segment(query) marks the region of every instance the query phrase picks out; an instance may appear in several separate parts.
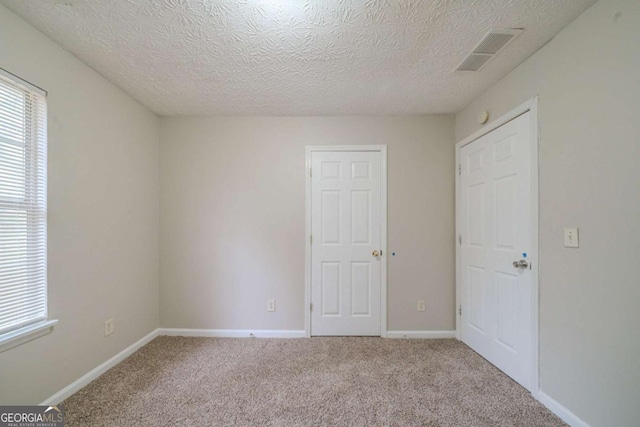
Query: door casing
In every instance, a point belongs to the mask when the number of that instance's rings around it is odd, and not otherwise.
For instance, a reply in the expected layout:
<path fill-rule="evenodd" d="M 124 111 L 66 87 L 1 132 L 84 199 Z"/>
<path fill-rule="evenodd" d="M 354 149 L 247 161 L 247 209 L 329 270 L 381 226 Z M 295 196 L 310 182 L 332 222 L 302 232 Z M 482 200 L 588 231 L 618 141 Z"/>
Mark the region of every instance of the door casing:
<path fill-rule="evenodd" d="M 530 229 L 532 246 L 530 252 L 535 255 L 532 260 L 533 264 L 531 269 L 532 291 L 532 343 L 531 348 L 532 374 L 530 391 L 534 397 L 538 398 L 539 386 L 539 261 L 539 198 L 538 181 L 539 177 L 538 160 L 539 153 L 538 120 L 538 97 L 536 96 L 491 122 L 473 134 L 456 144 L 455 155 L 456 226 L 456 304 L 455 309 L 456 317 L 456 339 L 461 340 L 461 328 L 460 315 L 458 310 L 462 302 L 461 283 L 462 272 L 460 246 L 458 238 L 460 234 L 462 217 L 460 210 L 461 204 L 461 194 L 459 169 L 460 165 L 460 149 L 496 129 L 526 112 L 530 112 L 531 124 L 530 132 L 531 138 L 530 142 L 531 176 L 531 220 Z"/>
<path fill-rule="evenodd" d="M 381 267 L 381 278 L 380 282 L 381 290 L 380 296 L 381 322 L 381 337 L 386 338 L 387 334 L 387 145 L 327 145 L 325 146 L 306 146 L 305 161 L 305 273 L 305 336 L 310 338 L 311 334 L 311 218 L 311 158 L 313 152 L 334 151 L 380 152 L 381 160 L 381 195 L 380 202 L 381 208 L 380 218 L 381 228 L 381 248 L 382 253 L 380 257 Z"/>

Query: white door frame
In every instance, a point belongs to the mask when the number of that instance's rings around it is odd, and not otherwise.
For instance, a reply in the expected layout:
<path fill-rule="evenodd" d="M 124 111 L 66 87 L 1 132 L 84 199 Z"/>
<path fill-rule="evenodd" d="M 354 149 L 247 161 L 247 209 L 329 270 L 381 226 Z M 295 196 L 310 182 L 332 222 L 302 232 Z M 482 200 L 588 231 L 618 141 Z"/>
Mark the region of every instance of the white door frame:
<path fill-rule="evenodd" d="M 381 158 L 381 247 L 381 279 L 380 283 L 381 289 L 381 319 L 381 337 L 386 338 L 387 334 L 387 145 L 327 145 L 325 146 L 306 146 L 305 189 L 305 208 L 306 212 L 305 237 L 305 331 L 306 338 L 311 336 L 311 220 L 311 162 L 312 152 L 350 151 L 371 152 L 380 152 Z"/>
<path fill-rule="evenodd" d="M 468 137 L 456 144 L 455 158 L 456 224 L 456 336 L 461 341 L 461 332 L 460 315 L 458 309 L 462 303 L 461 284 L 461 257 L 459 240 L 462 216 L 460 209 L 461 204 L 460 173 L 460 149 L 465 146 L 496 129 L 526 112 L 530 112 L 531 122 L 530 160 L 531 164 L 531 246 L 529 252 L 533 255 L 530 259 L 533 265 L 531 270 L 532 290 L 532 345 L 531 349 L 532 373 L 530 393 L 537 398 L 539 390 L 539 296 L 539 247 L 538 243 L 539 235 L 539 211 L 538 207 L 539 199 L 538 181 L 539 177 L 538 160 L 538 97 L 536 96 L 496 119 Z"/>

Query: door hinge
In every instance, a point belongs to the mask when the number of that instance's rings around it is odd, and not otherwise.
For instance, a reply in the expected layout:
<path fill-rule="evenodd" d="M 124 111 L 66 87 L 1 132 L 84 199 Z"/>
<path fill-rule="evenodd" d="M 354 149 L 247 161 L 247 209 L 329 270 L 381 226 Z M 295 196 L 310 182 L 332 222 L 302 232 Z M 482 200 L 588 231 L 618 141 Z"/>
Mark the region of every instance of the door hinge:
<path fill-rule="evenodd" d="M 312 169 L 311 168 L 309 169 L 310 177 L 312 177 Z"/>
<path fill-rule="evenodd" d="M 311 234 L 310 236 L 310 244 L 314 243 L 313 242 L 313 239 Z"/>
<path fill-rule="evenodd" d="M 460 176 L 461 174 L 461 164 L 459 164 L 458 167 L 458 172 Z"/>
<path fill-rule="evenodd" d="M 462 306 L 460 303 L 458 312 L 461 317 L 462 313 Z"/>
<path fill-rule="evenodd" d="M 458 236 L 458 242 L 460 246 L 462 243 L 462 236 L 460 233 Z"/>
<path fill-rule="evenodd" d="M 313 305 L 314 304 L 310 303 L 310 311 L 314 310 L 313 309 Z"/>

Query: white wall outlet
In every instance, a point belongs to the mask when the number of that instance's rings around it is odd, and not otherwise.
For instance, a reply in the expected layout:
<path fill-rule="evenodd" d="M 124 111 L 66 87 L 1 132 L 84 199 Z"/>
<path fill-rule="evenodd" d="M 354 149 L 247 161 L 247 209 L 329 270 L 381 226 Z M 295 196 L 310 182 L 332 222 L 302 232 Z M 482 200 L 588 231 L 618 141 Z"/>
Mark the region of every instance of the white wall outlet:
<path fill-rule="evenodd" d="M 425 300 L 418 300 L 417 303 L 417 311 L 421 312 L 425 312 L 426 311 L 426 307 Z"/>
<path fill-rule="evenodd" d="M 272 312 L 276 311 L 276 304 L 275 299 L 270 299 L 268 300 L 267 301 L 267 311 Z"/>
<path fill-rule="evenodd" d="M 579 239 L 578 228 L 565 228 L 564 231 L 564 246 L 568 248 L 578 248 L 579 246 Z"/>
<path fill-rule="evenodd" d="M 111 335 L 114 331 L 114 321 L 113 319 L 109 319 L 104 322 L 104 335 L 105 337 Z"/>

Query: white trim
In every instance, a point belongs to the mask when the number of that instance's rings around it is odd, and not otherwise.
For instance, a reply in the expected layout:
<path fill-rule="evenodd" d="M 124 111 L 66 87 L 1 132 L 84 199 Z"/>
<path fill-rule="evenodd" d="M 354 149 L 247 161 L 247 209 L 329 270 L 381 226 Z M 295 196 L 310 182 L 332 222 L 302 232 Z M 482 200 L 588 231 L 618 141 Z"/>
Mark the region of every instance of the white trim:
<path fill-rule="evenodd" d="M 159 328 L 159 335 L 164 336 L 204 337 L 240 338 L 304 338 L 306 335 L 304 330 L 272 330 L 250 329 L 243 330 L 239 329 L 191 329 L 169 328 Z"/>
<path fill-rule="evenodd" d="M 4 333 L 0 337 L 0 353 L 10 349 L 25 343 L 52 332 L 54 327 L 59 321 L 55 319 L 50 320 L 46 320 Z"/>
<path fill-rule="evenodd" d="M 387 331 L 386 338 L 395 339 L 400 339 L 404 338 L 409 339 L 447 339 L 456 338 L 456 331 L 454 330 L 432 331 Z"/>
<path fill-rule="evenodd" d="M 538 98 L 536 95 L 530 102 L 531 128 L 530 132 L 531 140 L 530 146 L 531 150 L 530 156 L 531 162 L 531 231 L 532 235 L 531 244 L 531 252 L 536 255 L 533 260 L 535 263 L 531 269 L 533 297 L 532 298 L 532 345 L 531 362 L 532 366 L 531 375 L 531 393 L 536 399 L 540 390 L 539 379 L 539 271 L 540 267 L 539 236 L 539 129 Z"/>
<path fill-rule="evenodd" d="M 306 152 L 309 153 L 313 151 L 350 151 L 373 152 L 381 152 L 386 151 L 388 145 L 316 145 L 312 146 L 306 146 Z"/>
<path fill-rule="evenodd" d="M 136 342 L 115 355 L 62 389 L 42 402 L 40 406 L 49 405 L 55 405 L 60 403 L 90 383 L 121 362 L 158 336 L 159 329 L 156 329 Z"/>
<path fill-rule="evenodd" d="M 455 169 L 456 231 L 455 235 L 456 243 L 456 304 L 455 308 L 456 326 L 456 338 L 461 340 L 461 329 L 458 308 L 462 301 L 460 280 L 461 275 L 460 246 L 457 239 L 461 232 L 460 191 L 460 177 L 458 170 L 460 163 L 460 151 L 462 147 L 476 140 L 521 115 L 527 112 L 531 112 L 531 198 L 531 255 L 530 259 L 533 264 L 532 273 L 532 352 L 531 356 L 532 370 L 531 386 L 530 391 L 534 397 L 537 397 L 539 389 L 539 272 L 540 265 L 539 246 L 539 191 L 538 187 L 539 173 L 539 138 L 538 97 L 536 96 L 491 122 L 476 132 L 456 144 L 455 157 Z"/>
<path fill-rule="evenodd" d="M 456 149 L 457 151 L 462 147 L 478 139 L 528 111 L 532 111 L 535 105 L 537 111 L 538 96 L 535 96 L 517 107 L 484 126 L 480 129 L 456 144 Z"/>
<path fill-rule="evenodd" d="M 310 241 L 311 231 L 311 149 L 308 145 L 305 150 L 305 234 L 304 238 L 305 242 L 305 288 L 304 325 L 306 337 L 311 337 L 311 243 Z"/>
<path fill-rule="evenodd" d="M 381 337 L 387 337 L 387 145 L 324 145 L 322 146 L 305 146 L 305 153 L 305 270 L 305 337 L 311 337 L 311 317 L 310 313 L 311 297 L 311 246 L 310 242 L 311 228 L 311 179 L 309 171 L 311 167 L 311 156 L 314 151 L 378 151 L 381 155 L 381 266 Z"/>
<path fill-rule="evenodd" d="M 461 340 L 461 321 L 459 309 L 462 299 L 459 280 L 461 272 L 460 247 L 461 244 L 459 238 L 461 234 L 460 226 L 462 217 L 461 213 L 460 192 L 460 169 L 461 165 L 460 158 L 460 150 L 462 145 L 458 146 L 460 143 L 455 146 L 455 162 L 454 166 L 455 184 L 455 233 L 454 237 L 455 255 L 455 270 L 456 274 L 455 281 L 455 305 L 454 309 L 456 333 L 456 339 Z"/>
<path fill-rule="evenodd" d="M 589 424 L 584 421 L 571 411 L 541 390 L 538 390 L 538 400 L 546 407 L 552 412 L 568 424 L 573 427 L 590 427 Z"/>
<path fill-rule="evenodd" d="M 381 245 L 381 329 L 381 337 L 386 339 L 387 335 L 387 254 L 387 213 L 388 209 L 387 196 L 387 146 L 385 145 L 380 147 L 381 159 Z"/>
<path fill-rule="evenodd" d="M 1 77 L 29 91 L 45 97 L 47 96 L 47 92 L 31 83 L 1 68 L 0 69 L 0 77 Z"/>

